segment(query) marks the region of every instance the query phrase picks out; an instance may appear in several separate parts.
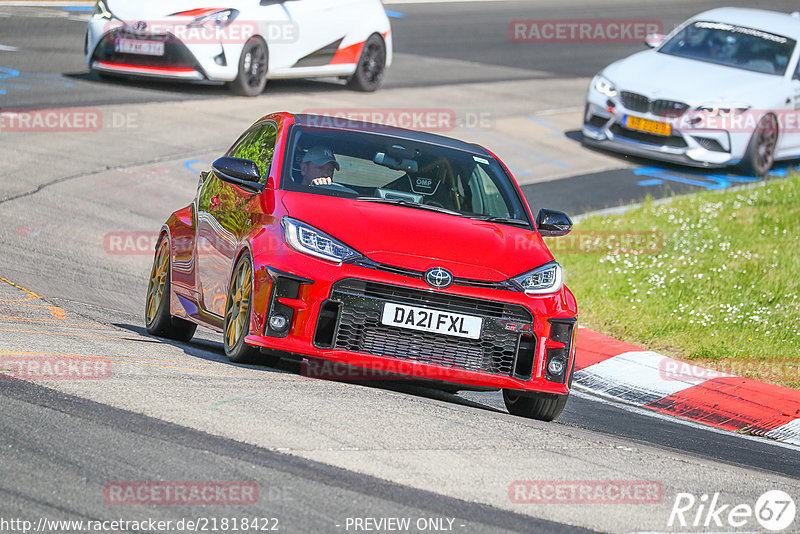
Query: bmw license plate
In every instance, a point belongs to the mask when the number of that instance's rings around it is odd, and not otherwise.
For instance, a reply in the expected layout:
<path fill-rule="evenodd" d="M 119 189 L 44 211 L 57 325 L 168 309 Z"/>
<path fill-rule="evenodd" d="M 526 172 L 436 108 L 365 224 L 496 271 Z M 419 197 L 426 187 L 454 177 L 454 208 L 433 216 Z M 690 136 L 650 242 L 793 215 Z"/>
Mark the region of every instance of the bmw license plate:
<path fill-rule="evenodd" d="M 163 56 L 165 53 L 165 42 L 135 39 L 117 39 L 115 42 L 115 52 L 143 55 L 156 56 Z"/>
<path fill-rule="evenodd" d="M 625 115 L 623 119 L 622 125 L 627 128 L 647 133 L 665 136 L 670 136 L 672 132 L 672 124 L 660 122 L 642 118 Z"/>
<path fill-rule="evenodd" d="M 396 304 L 392 303 L 385 303 L 383 311 L 381 324 L 414 330 L 479 340 L 482 328 L 483 318 L 453 313 L 449 312 Z"/>

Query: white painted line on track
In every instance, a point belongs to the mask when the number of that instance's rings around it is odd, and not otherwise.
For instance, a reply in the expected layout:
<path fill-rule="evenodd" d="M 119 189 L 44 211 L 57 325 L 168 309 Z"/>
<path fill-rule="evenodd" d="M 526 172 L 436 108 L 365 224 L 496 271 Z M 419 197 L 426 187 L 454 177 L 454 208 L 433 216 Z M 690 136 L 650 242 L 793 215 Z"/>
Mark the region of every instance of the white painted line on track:
<path fill-rule="evenodd" d="M 5 7 L 68 7 L 79 6 L 83 7 L 86 6 L 90 7 L 94 6 L 94 2 L 82 2 L 78 1 L 74 2 L 53 1 L 41 0 L 33 0 L 29 1 L 0 1 L 0 8 Z"/>
<path fill-rule="evenodd" d="M 509 2 L 520 1 L 518 0 L 391 0 L 384 2 L 384 5 L 418 4 L 454 3 L 471 3 L 484 2 L 488 3 L 495 2 Z"/>
<path fill-rule="evenodd" d="M 0 45 L 0 51 L 16 52 L 20 49 L 17 47 L 4 45 Z"/>
<path fill-rule="evenodd" d="M 563 113 L 568 113 L 581 111 L 585 108 L 582 106 L 576 106 L 572 107 L 569 107 L 552 109 L 536 111 L 528 114 L 534 116 L 545 116 Z"/>

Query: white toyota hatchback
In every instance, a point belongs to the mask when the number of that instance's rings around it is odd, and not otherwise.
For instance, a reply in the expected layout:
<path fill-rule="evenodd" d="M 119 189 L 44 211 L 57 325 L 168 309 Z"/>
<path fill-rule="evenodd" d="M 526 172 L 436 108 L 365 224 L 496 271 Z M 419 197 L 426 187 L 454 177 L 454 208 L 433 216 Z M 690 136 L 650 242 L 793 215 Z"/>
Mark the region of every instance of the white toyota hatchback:
<path fill-rule="evenodd" d="M 102 76 L 115 75 L 194 81 L 226 82 L 234 93 L 249 96 L 261 94 L 269 78 L 339 77 L 347 80 L 349 88 L 364 91 L 375 91 L 380 85 L 392 58 L 392 43 L 390 23 L 380 0 L 230 0 L 212 4 L 205 0 L 98 0 L 87 29 L 84 52 L 88 67 Z"/>
<path fill-rule="evenodd" d="M 758 9 L 722 8 L 702 13 L 683 23 L 667 36 L 648 35 L 648 43 L 653 49 L 640 52 L 609 65 L 592 80 L 587 95 L 582 134 L 585 144 L 628 154 L 694 166 L 721 167 L 737 165 L 747 174 L 764 175 L 776 160 L 800 157 L 800 69 L 798 65 L 800 30 L 800 18 L 797 13 L 791 15 Z"/>

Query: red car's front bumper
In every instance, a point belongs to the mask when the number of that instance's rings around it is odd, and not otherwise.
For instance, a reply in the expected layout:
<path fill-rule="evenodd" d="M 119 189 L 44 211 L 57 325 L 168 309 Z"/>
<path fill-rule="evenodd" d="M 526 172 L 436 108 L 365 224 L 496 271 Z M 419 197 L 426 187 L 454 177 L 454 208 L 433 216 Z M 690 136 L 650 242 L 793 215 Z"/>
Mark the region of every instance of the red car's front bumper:
<path fill-rule="evenodd" d="M 336 265 L 291 251 L 276 257 L 255 258 L 255 296 L 248 344 L 330 361 L 339 365 L 321 365 L 313 361 L 306 366 L 307 375 L 325 378 L 359 380 L 390 380 L 399 375 L 416 380 L 432 380 L 478 388 L 503 388 L 562 394 L 568 393 L 574 358 L 574 337 L 577 309 L 574 297 L 566 287 L 551 295 L 528 295 L 514 290 L 454 285 L 445 290 L 434 290 L 421 279 L 358 265 Z M 481 339 L 476 340 L 410 330 L 381 324 L 379 309 L 387 302 L 482 317 L 483 321 Z M 290 319 L 289 327 L 281 332 L 273 331 L 268 322 L 269 317 L 279 312 Z M 565 372 L 555 377 L 546 369 L 549 358 L 559 357 L 565 360 Z M 343 364 L 360 368 L 362 372 L 345 372 Z"/>

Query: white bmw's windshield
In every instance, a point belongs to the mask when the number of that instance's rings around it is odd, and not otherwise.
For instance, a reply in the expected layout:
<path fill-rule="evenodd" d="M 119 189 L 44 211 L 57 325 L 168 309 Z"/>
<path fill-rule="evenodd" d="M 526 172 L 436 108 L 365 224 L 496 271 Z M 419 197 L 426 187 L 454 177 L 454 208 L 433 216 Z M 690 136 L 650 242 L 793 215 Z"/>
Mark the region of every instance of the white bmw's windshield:
<path fill-rule="evenodd" d="M 685 27 L 659 49 L 660 53 L 718 64 L 766 74 L 784 75 L 796 43 L 793 39 L 756 29 L 724 23 L 707 21 L 695 21 Z"/>

